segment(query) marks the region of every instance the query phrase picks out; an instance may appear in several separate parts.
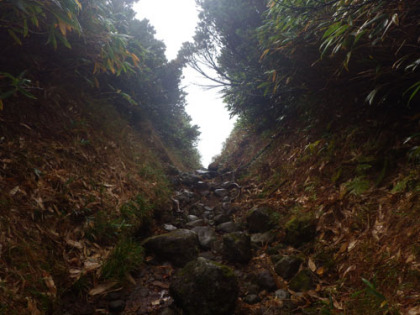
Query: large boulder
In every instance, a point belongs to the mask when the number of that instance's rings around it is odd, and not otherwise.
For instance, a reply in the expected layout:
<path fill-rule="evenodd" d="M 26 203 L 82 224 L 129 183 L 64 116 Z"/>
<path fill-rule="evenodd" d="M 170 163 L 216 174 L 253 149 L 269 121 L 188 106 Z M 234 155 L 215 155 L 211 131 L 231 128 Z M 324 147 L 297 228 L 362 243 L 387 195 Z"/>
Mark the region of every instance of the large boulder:
<path fill-rule="evenodd" d="M 170 293 L 174 299 L 175 303 L 181 307 L 186 314 L 194 315 L 198 314 L 203 315 L 229 315 L 234 313 L 239 291 L 237 279 L 233 271 L 228 267 L 200 257 L 196 260 L 189 263 L 174 275 L 170 288 Z"/>
<path fill-rule="evenodd" d="M 192 231 L 184 229 L 180 229 L 172 232 L 151 237 L 144 240 L 142 244 L 146 250 L 155 254 L 159 259 L 171 262 L 174 265 L 179 267 L 184 265 L 188 262 L 197 258 L 199 251 L 199 242 L 197 234 Z"/>
<path fill-rule="evenodd" d="M 233 232 L 223 236 L 223 254 L 224 258 L 231 262 L 246 263 L 252 258 L 251 247 L 250 236 L 242 232 Z"/>
<path fill-rule="evenodd" d="M 250 233 L 263 233 L 269 230 L 272 226 L 271 217 L 270 219 L 269 209 L 265 208 L 253 208 L 248 214 L 246 218 L 247 224 L 248 224 L 248 228 Z"/>

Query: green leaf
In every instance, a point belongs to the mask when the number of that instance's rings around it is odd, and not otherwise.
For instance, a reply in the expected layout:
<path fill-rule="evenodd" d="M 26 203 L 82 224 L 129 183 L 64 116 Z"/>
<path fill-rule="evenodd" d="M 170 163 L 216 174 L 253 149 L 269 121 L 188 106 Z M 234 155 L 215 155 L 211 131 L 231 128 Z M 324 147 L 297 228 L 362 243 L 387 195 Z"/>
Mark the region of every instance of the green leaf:
<path fill-rule="evenodd" d="M 17 44 L 22 45 L 22 41 L 21 41 L 13 30 L 9 29 L 8 28 L 8 32 L 10 36 L 14 39 Z"/>

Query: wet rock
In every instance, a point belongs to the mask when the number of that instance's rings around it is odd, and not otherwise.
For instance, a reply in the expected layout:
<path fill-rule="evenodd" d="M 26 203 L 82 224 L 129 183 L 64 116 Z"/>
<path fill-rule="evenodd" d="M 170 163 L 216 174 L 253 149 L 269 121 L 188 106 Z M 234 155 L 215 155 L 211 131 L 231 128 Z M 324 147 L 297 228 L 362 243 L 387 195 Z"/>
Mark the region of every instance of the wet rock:
<path fill-rule="evenodd" d="M 123 311 L 125 307 L 125 301 L 121 300 L 114 300 L 109 303 L 108 307 L 110 311 L 115 313 L 119 313 Z"/>
<path fill-rule="evenodd" d="M 219 197 L 222 198 L 228 195 L 228 190 L 221 188 L 217 189 L 215 189 L 214 194 Z"/>
<path fill-rule="evenodd" d="M 218 225 L 223 223 L 228 222 L 232 219 L 231 218 L 229 215 L 223 214 L 219 214 L 214 217 L 215 224 Z"/>
<path fill-rule="evenodd" d="M 142 244 L 147 251 L 152 252 L 160 259 L 168 261 L 177 266 L 182 266 L 194 259 L 198 256 L 199 239 L 196 233 L 192 231 L 184 229 L 180 229 L 175 231 L 151 237 L 145 240 Z"/>
<path fill-rule="evenodd" d="M 310 290 L 315 288 L 313 280 L 311 271 L 306 269 L 304 269 L 297 274 L 290 280 L 289 284 L 289 288 L 294 291 L 301 292 Z"/>
<path fill-rule="evenodd" d="M 301 218 L 294 217 L 286 223 L 285 229 L 286 231 L 285 243 L 291 245 L 295 247 L 299 247 L 308 242 L 313 240 L 316 236 L 316 225 L 314 220 L 305 217 Z"/>
<path fill-rule="evenodd" d="M 275 264 L 275 269 L 276 273 L 284 279 L 286 280 L 290 280 L 298 271 L 300 266 L 303 261 L 301 258 L 293 256 L 280 256 L 280 258 Z"/>
<path fill-rule="evenodd" d="M 264 270 L 259 272 L 256 274 L 256 281 L 258 285 L 259 285 L 261 289 L 266 290 L 270 292 L 276 290 L 277 288 L 274 278 L 268 270 Z"/>
<path fill-rule="evenodd" d="M 290 299 L 288 298 L 290 298 L 290 294 L 286 291 L 281 289 L 274 291 L 274 297 L 280 300 Z"/>
<path fill-rule="evenodd" d="M 244 302 L 251 305 L 258 303 L 262 300 L 261 299 L 258 295 L 254 294 L 250 294 L 248 295 L 244 298 Z"/>
<path fill-rule="evenodd" d="M 213 315 L 213 314 L 228 315 L 233 314 L 235 308 L 239 290 L 237 280 L 232 270 L 228 267 L 200 257 L 196 260 L 189 263 L 174 275 L 170 288 L 170 292 L 177 304 L 188 314 Z"/>
<path fill-rule="evenodd" d="M 223 255 L 227 260 L 231 262 L 246 263 L 252 258 L 250 236 L 242 232 L 233 232 L 223 236 Z"/>
<path fill-rule="evenodd" d="M 217 225 L 216 227 L 216 231 L 220 233 L 229 233 L 236 232 L 240 230 L 240 227 L 235 223 L 230 221 Z"/>
<path fill-rule="evenodd" d="M 253 245 L 260 246 L 264 246 L 264 245 L 272 243 L 276 238 L 276 234 L 272 231 L 269 231 L 264 233 L 260 233 L 252 234 L 251 237 L 251 242 Z"/>
<path fill-rule="evenodd" d="M 216 239 L 216 235 L 214 230 L 212 227 L 204 226 L 197 226 L 192 229 L 198 236 L 199 242 L 202 247 L 206 249 L 210 249 L 211 248 L 213 243 Z"/>
<path fill-rule="evenodd" d="M 246 218 L 247 224 L 248 224 L 248 228 L 250 233 L 262 233 L 268 231 L 272 226 L 272 225 L 268 209 L 266 208 L 253 208 L 248 214 Z"/>

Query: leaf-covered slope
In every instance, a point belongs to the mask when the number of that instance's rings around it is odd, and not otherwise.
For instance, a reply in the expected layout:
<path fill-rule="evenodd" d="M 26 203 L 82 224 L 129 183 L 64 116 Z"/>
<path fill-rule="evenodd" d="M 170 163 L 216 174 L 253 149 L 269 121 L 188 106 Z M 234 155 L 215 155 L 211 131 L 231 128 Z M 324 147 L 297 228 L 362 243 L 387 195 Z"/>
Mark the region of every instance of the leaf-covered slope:
<path fill-rule="evenodd" d="M 279 129 L 261 134 L 250 131 L 239 125 L 227 142 L 223 154 L 215 161 L 225 168 L 233 170 L 243 188 L 242 198 L 238 202 L 245 211 L 256 205 L 268 205 L 275 209 L 274 219 L 279 227 L 286 229 L 287 223 L 297 218 L 308 217 L 317 221 L 317 235 L 313 246 L 300 249 L 309 260 L 305 263 L 316 275 L 319 286 L 305 301 L 296 295 L 296 307 L 307 303 L 304 310 L 310 314 L 324 312 L 352 314 L 364 314 L 403 313 L 409 310 L 415 313 L 419 306 L 420 274 L 420 227 L 418 217 L 420 213 L 420 197 L 418 115 L 409 115 L 398 117 L 395 113 L 367 115 L 365 111 L 350 123 L 346 115 L 336 116 L 334 120 L 309 121 L 300 116 L 283 121 Z"/>
<path fill-rule="evenodd" d="M 0 309 L 2 314 L 26 314 L 51 313 L 63 296 L 83 296 L 99 282 L 124 278 L 128 270 L 141 263 L 141 255 L 135 256 L 116 268 L 106 264 L 116 243 L 131 248 L 125 255 L 133 255 L 134 248 L 129 241 L 133 234 L 146 232 L 152 226 L 150 220 L 161 207 L 165 207 L 169 199 L 170 187 L 164 172 L 171 166 L 183 167 L 161 143 L 153 127 L 147 122 L 133 129 L 105 99 L 97 99 L 75 90 L 61 88 L 35 101 L 21 100 L 12 102 L 1 113 L 0 174 L 1 182 L 0 201 L 1 259 L 0 276 L 1 280 Z"/>

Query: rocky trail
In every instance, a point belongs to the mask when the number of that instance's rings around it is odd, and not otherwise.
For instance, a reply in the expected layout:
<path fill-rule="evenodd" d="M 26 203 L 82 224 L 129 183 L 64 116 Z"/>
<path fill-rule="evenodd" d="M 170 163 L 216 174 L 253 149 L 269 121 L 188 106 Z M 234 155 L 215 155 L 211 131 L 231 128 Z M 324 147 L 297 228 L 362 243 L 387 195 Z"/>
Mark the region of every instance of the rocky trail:
<path fill-rule="evenodd" d="M 263 207 L 246 208 L 246 204 L 239 202 L 242 189 L 239 185 L 214 171 L 199 171 L 195 174 L 180 173 L 176 179 L 179 189 L 173 197 L 173 209 L 162 216 L 158 234 L 143 240 L 142 244 L 147 252 L 145 265 L 132 281 L 134 286 L 129 290 L 107 291 L 95 305 L 94 314 L 273 314 L 303 314 L 301 307 L 308 306 L 313 299 L 323 299 L 316 294 L 320 287 L 315 265 L 306 259 L 301 249 L 307 252 L 315 235 L 315 225 L 309 220 L 299 219 L 285 228 L 280 228 L 273 220 L 271 210 Z M 92 314 L 93 309 L 85 310 L 85 314 Z M 78 309 L 78 314 L 84 313 Z"/>

